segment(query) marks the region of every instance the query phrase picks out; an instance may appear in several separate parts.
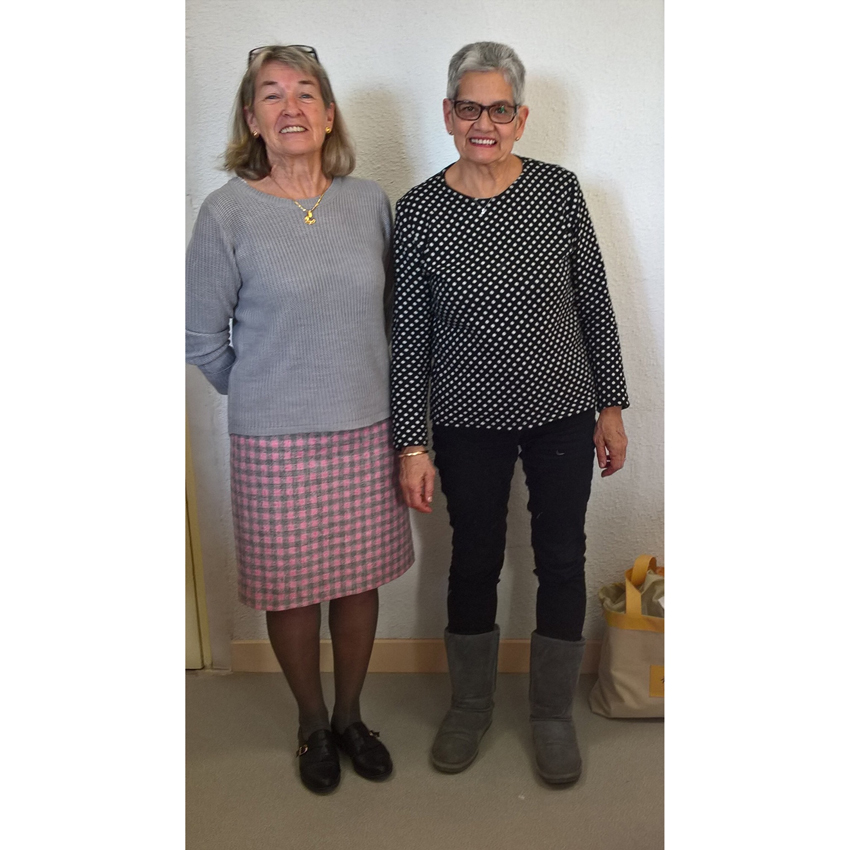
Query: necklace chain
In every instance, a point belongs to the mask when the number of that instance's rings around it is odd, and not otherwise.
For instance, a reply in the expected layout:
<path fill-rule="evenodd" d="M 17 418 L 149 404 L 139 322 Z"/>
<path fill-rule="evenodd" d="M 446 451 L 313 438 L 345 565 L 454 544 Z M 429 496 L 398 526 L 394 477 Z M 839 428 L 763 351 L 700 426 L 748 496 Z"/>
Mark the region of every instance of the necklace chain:
<path fill-rule="evenodd" d="M 287 197 L 286 199 L 290 200 L 306 214 L 303 220 L 306 224 L 311 225 L 315 224 L 317 220 L 313 215 L 313 213 L 317 208 L 321 202 L 327 189 L 320 194 L 318 199 L 311 209 L 308 209 L 295 200 Z M 276 179 L 271 171 L 269 175 L 275 184 L 286 194 L 286 192 Z"/>

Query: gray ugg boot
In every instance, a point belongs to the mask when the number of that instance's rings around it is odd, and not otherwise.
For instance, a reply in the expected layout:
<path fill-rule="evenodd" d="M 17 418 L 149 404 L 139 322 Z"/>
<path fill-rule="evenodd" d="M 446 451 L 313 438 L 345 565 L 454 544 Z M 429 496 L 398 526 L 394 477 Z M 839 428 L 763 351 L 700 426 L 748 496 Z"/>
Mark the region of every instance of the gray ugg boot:
<path fill-rule="evenodd" d="M 451 707 L 443 719 L 431 750 L 431 760 L 436 768 L 446 773 L 457 773 L 467 768 L 477 756 L 479 742 L 491 723 L 496 682 L 500 631 L 497 625 L 492 632 L 476 635 L 462 635 L 445 632 L 445 640 L 452 691 Z"/>
<path fill-rule="evenodd" d="M 586 641 L 567 641 L 542 636 L 535 631 L 531 637 L 530 689 L 531 724 L 537 769 L 541 777 L 549 783 L 558 784 L 573 782 L 579 778 L 582 766 L 572 714 L 572 707 Z"/>

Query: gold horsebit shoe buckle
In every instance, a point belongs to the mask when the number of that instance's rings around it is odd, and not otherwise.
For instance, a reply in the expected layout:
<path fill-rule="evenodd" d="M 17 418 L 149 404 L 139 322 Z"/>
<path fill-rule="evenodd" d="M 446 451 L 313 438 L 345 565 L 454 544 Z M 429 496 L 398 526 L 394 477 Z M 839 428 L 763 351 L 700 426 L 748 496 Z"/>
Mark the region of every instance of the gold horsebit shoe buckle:
<path fill-rule="evenodd" d="M 297 749 L 296 753 L 296 757 L 300 757 L 304 755 L 309 749 L 307 745 L 303 744 Z M 369 734 L 371 737 L 378 738 L 380 737 L 380 732 L 373 730 L 369 730 Z"/>

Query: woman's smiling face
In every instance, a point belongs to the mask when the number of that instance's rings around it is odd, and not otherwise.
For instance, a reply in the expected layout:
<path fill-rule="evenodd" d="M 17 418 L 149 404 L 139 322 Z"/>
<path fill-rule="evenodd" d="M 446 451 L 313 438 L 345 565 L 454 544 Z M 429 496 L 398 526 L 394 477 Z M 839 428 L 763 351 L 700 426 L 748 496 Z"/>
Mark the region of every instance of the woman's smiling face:
<path fill-rule="evenodd" d="M 265 64 L 256 78 L 253 107 L 245 110 L 245 117 L 251 131 L 259 134 L 265 143 L 270 163 L 282 157 L 310 155 L 320 152 L 326 136 L 326 128 L 333 125 L 334 108 L 333 104 L 326 107 L 323 103 L 319 84 L 315 77 L 278 62 L 272 61 Z"/>
<path fill-rule="evenodd" d="M 459 118 L 454 111 L 454 103 L 446 98 L 443 105 L 446 128 L 453 136 L 455 145 L 461 158 L 477 164 L 490 165 L 506 161 L 511 155 L 514 143 L 522 134 L 528 114 L 528 108 L 521 105 L 514 120 L 507 124 L 493 123 L 486 108 L 478 118 L 472 121 Z M 497 71 L 468 72 L 461 78 L 456 97 L 457 101 L 471 101 L 487 107 L 497 104 L 503 104 L 513 107 L 514 103 L 512 88 L 503 75 Z"/>

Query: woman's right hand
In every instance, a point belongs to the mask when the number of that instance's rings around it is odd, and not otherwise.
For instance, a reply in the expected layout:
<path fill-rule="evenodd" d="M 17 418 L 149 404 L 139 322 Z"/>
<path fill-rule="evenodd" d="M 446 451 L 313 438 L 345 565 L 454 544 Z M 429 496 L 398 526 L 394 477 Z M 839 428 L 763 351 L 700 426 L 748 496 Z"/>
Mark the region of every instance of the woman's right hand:
<path fill-rule="evenodd" d="M 400 461 L 400 482 L 404 499 L 409 507 L 424 513 L 432 513 L 431 503 L 433 498 L 435 470 L 427 453 L 407 457 L 401 456 Z M 402 455 L 408 452 L 425 451 L 425 446 L 410 446 L 403 450 Z"/>

